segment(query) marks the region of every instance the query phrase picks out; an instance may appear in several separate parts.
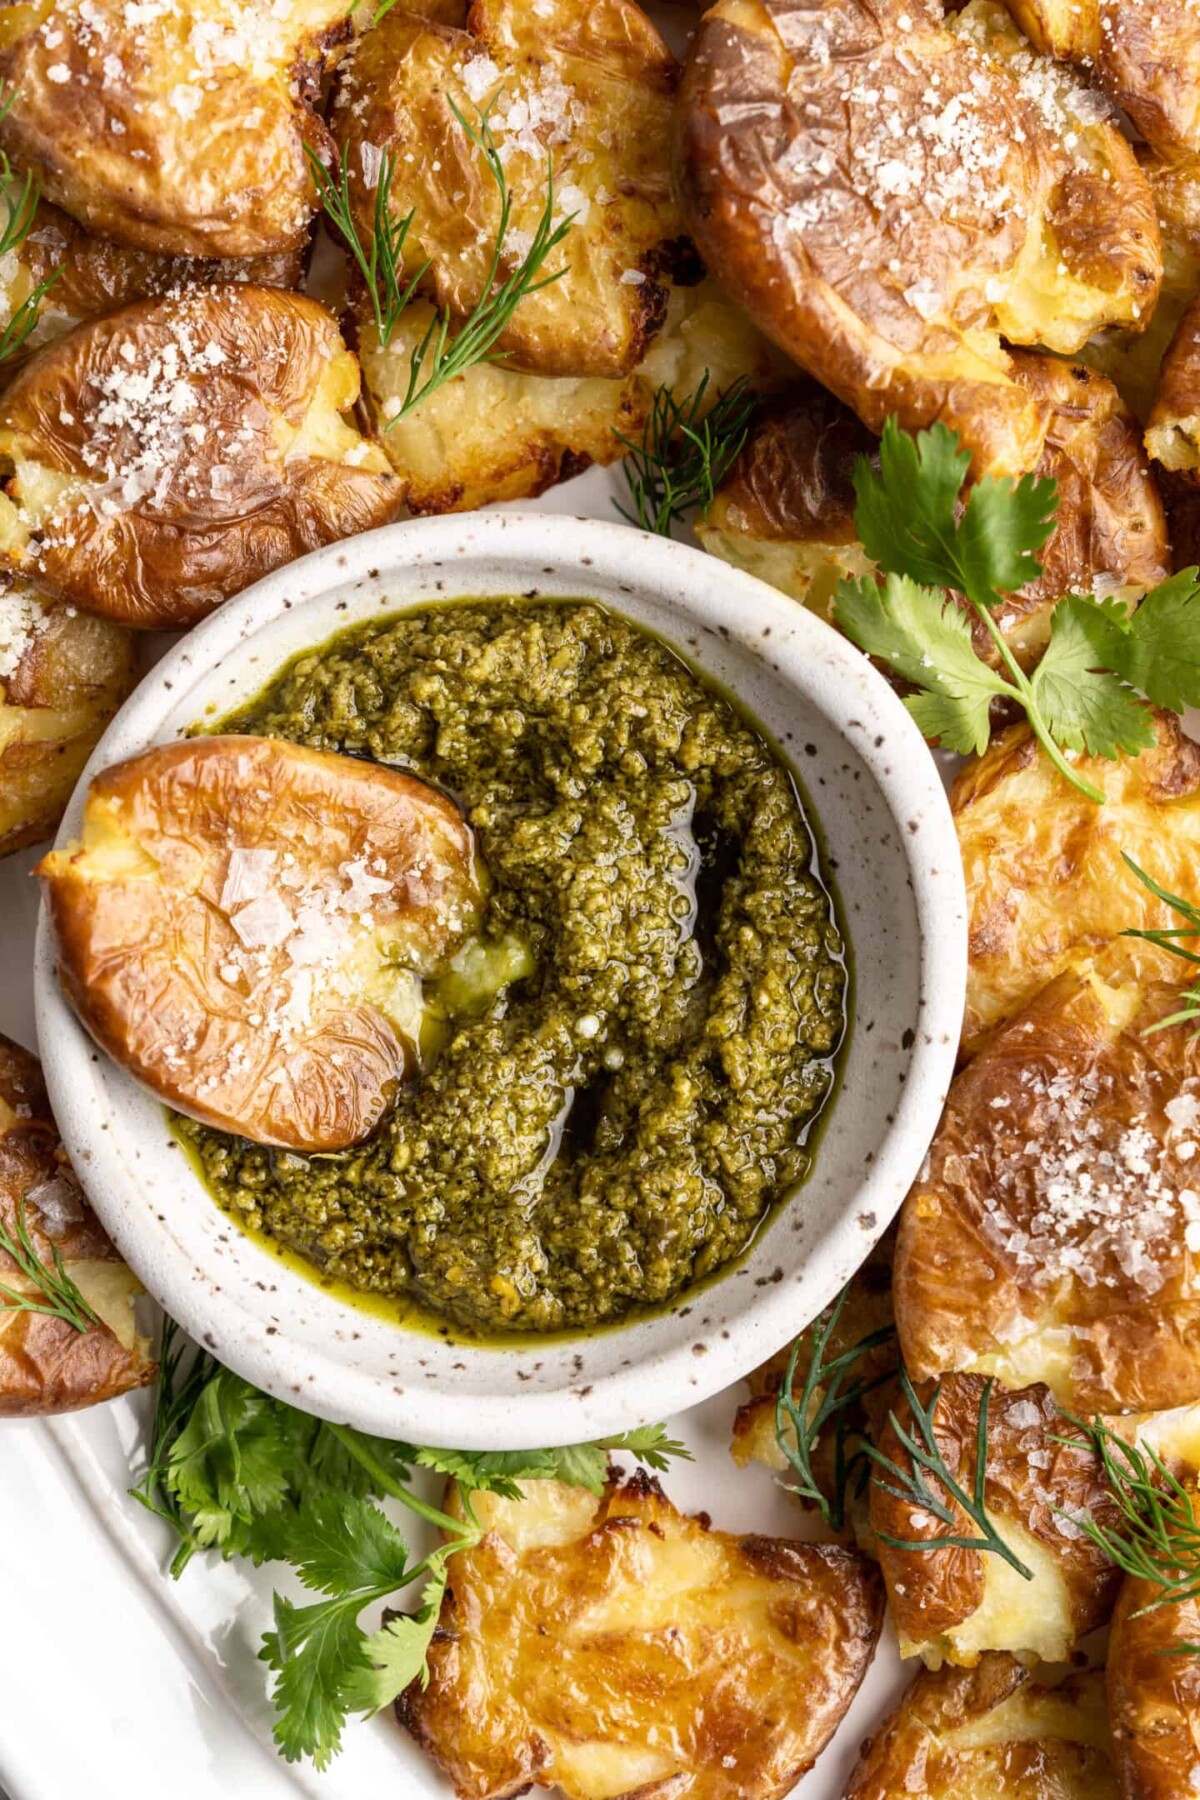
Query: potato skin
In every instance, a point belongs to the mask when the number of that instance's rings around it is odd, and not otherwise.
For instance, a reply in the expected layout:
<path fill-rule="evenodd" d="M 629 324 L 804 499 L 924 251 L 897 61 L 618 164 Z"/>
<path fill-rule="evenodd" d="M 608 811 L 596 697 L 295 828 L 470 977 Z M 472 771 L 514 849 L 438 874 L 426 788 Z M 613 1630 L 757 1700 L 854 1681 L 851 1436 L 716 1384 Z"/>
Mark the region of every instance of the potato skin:
<path fill-rule="evenodd" d="M 331 155 L 333 145 L 315 109 L 321 78 L 336 45 L 349 41 L 348 7 L 339 0 L 295 0 L 284 23 L 268 6 L 252 8 L 240 35 L 230 8 L 200 0 L 145 21 L 121 0 L 91 0 L 88 7 L 7 7 L 0 34 L 0 79 L 14 100 L 0 126 L 0 144 L 18 167 L 39 175 L 46 196 L 95 232 L 141 249 L 173 256 L 250 258 L 290 250 L 306 236 L 317 203 L 304 146 Z"/>
<path fill-rule="evenodd" d="M 104 728 L 133 687 L 136 678 L 133 635 L 109 621 L 79 613 L 21 583 L 0 591 L 0 714 L 0 857 L 51 836 L 86 760 Z"/>
<path fill-rule="evenodd" d="M 939 8 L 831 0 L 802 12 L 767 0 L 720 0 L 701 20 L 685 69 L 677 118 L 676 156 L 690 229 L 707 264 L 763 330 L 876 431 L 891 412 L 910 430 L 939 419 L 959 432 L 974 454 L 976 474 L 1035 469 L 1049 427 L 1047 409 L 1016 382 L 998 335 L 1071 353 L 1104 323 L 1148 317 L 1162 277 L 1158 233 L 1149 191 L 1129 148 L 1110 125 L 1097 126 L 1075 162 L 1029 98 L 1007 79 L 1012 42 L 990 44 L 994 13 L 975 8 L 970 26 L 944 25 Z M 963 150 L 930 153 L 921 169 L 902 167 L 906 139 L 879 124 L 884 108 L 852 100 L 851 87 L 895 92 L 892 112 L 902 123 L 925 115 L 925 84 L 935 63 L 945 96 L 985 83 L 984 97 L 966 109 L 980 143 L 966 151 L 973 184 L 949 227 L 909 200 L 963 175 Z M 1051 319 L 1017 269 L 1027 237 L 1021 214 L 1045 222 L 1058 251 L 1059 302 Z M 1017 206 L 985 199 L 992 182 L 1021 198 Z M 969 291 L 973 302 L 952 312 L 944 296 Z M 1003 289 L 1003 299 L 984 302 L 985 288 Z"/>
<path fill-rule="evenodd" d="M 870 1517 L 893 1620 L 902 1644 L 954 1662 L 975 1662 L 980 1649 L 1040 1654 L 1047 1661 L 1065 1660 L 1080 1639 L 1105 1622 L 1114 1605 L 1120 1576 L 1104 1554 L 1081 1533 L 1065 1526 L 1055 1509 L 1088 1513 L 1110 1528 L 1119 1521 L 1098 1454 L 1058 1409 L 1045 1386 L 1009 1390 L 995 1385 L 989 1396 L 985 1508 L 1022 1560 L 1030 1563 L 1029 1545 L 1047 1552 L 1028 1584 L 1017 1574 L 1011 1585 L 1021 1616 L 1002 1616 L 994 1629 L 1005 1631 L 1009 1641 L 976 1643 L 969 1636 L 956 1642 L 956 1633 L 979 1611 L 999 1570 L 994 1555 L 958 1547 L 905 1550 L 887 1542 L 888 1538 L 918 1541 L 931 1546 L 950 1529 L 923 1509 L 910 1506 L 879 1484 L 888 1477 L 877 1469 L 870 1496 Z M 941 1454 L 960 1485 L 971 1493 L 976 1475 L 976 1438 L 985 1379 L 978 1375 L 950 1374 L 938 1385 L 933 1427 Z M 910 1463 L 890 1422 L 880 1434 L 880 1448 L 904 1471 Z M 908 1433 L 916 1430 L 908 1407 L 897 1401 L 894 1416 Z M 963 1535 L 976 1535 L 977 1527 L 963 1514 L 954 1530 Z M 927 1407 L 935 1389 L 928 1380 L 918 1388 L 918 1397 Z"/>
<path fill-rule="evenodd" d="M 83 324 L 30 359 L 0 400 L 0 452 L 29 466 L 12 486 L 15 499 L 28 505 L 31 468 L 66 489 L 37 524 L 32 544 L 8 552 L 51 591 L 86 609 L 141 627 L 185 627 L 267 572 L 322 545 L 392 519 L 402 503 L 402 490 L 380 454 L 337 416 L 358 397 L 358 369 L 331 316 L 313 300 L 280 290 L 233 284 L 131 305 Z M 331 455 L 319 437 L 306 449 L 317 428 L 337 438 Z"/>
<path fill-rule="evenodd" d="M 0 1037 L 0 1222 L 14 1235 L 22 1198 L 29 1229 L 40 1258 L 50 1263 L 56 1247 L 67 1269 L 94 1305 L 97 1281 L 110 1271 L 109 1291 L 113 1304 L 102 1312 L 122 1328 L 120 1336 L 110 1323 L 95 1324 L 81 1334 L 65 1319 L 7 1309 L 0 1295 L 0 1417 L 45 1415 L 82 1409 L 151 1383 L 158 1372 L 133 1321 L 133 1301 L 138 1289 L 78 1188 L 62 1151 L 37 1060 L 5 1037 Z M 0 1284 L 10 1287 L 21 1284 L 13 1259 L 0 1248 Z M 54 1210 L 53 1236 L 47 1233 L 48 1214 L 37 1204 L 39 1190 Z"/>
<path fill-rule="evenodd" d="M 1135 757 L 1080 759 L 1079 768 L 1108 796 L 1105 806 L 1095 806 L 1055 772 L 1025 725 L 1014 725 L 964 768 L 950 792 L 968 892 L 969 966 L 962 1053 L 972 1056 L 987 1033 L 1008 1018 L 1079 954 L 1109 943 L 1128 928 L 1162 929 L 1179 923 L 1174 914 L 1133 877 L 1121 858 L 1124 851 L 1169 891 L 1200 905 L 1194 848 L 1200 813 L 1200 746 L 1184 733 L 1175 715 L 1156 715 L 1156 744 Z"/>
<path fill-rule="evenodd" d="M 530 1786 L 555 1787 L 569 1800 L 662 1800 L 686 1792 L 689 1800 L 773 1800 L 787 1794 L 837 1728 L 869 1664 L 883 1616 L 878 1576 L 868 1563 L 848 1550 L 711 1531 L 706 1518 L 679 1515 L 656 1482 L 639 1473 L 626 1480 L 612 1474 L 602 1500 L 554 1482 L 530 1483 L 522 1502 L 472 1496 L 488 1533 L 478 1546 L 451 1559 L 447 1594 L 429 1655 L 430 1685 L 412 1684 L 396 1705 L 400 1721 L 453 1781 L 460 1800 L 501 1800 Z"/>
<path fill-rule="evenodd" d="M 1107 1655 L 1107 1689 L 1116 1761 L 1124 1800 L 1187 1800 L 1195 1791 L 1195 1771 L 1200 1765 L 1200 1657 L 1178 1653 L 1178 1645 L 1200 1643 L 1200 1599 L 1155 1605 L 1163 1591 L 1153 1584 L 1126 1576 L 1117 1603 Z"/>
<path fill-rule="evenodd" d="M 533 105 L 540 124 L 505 133 L 503 101 L 492 116 L 513 200 L 511 229 L 531 239 L 545 204 L 547 155 L 553 155 L 555 192 L 566 195 L 579 217 L 542 272 L 566 269 L 562 279 L 523 300 L 498 342 L 507 369 L 544 377 L 623 377 L 631 373 L 666 316 L 669 276 L 696 262 L 680 240 L 683 228 L 669 176 L 669 126 L 678 68 L 657 31 L 631 0 L 550 0 L 541 14 L 514 0 L 475 0 L 462 31 L 394 9 L 363 39 L 338 84 L 331 128 L 346 148 L 346 170 L 358 232 L 368 241 L 373 228 L 379 153 L 391 149 L 396 158 L 390 197 L 394 219 L 417 209 L 405 250 L 412 268 L 431 257 L 420 291 L 461 320 L 482 294 L 499 225 L 499 195 L 483 160 L 449 110 L 450 99 L 471 123 L 504 79 L 506 99 Z"/>
<path fill-rule="evenodd" d="M 425 970 L 453 952 L 475 920 L 477 877 L 471 831 L 452 802 L 420 781 L 380 765 L 267 739 L 234 736 L 192 739 L 151 750 L 101 772 L 88 788 L 82 845 L 53 852 L 40 863 L 64 990 L 88 1030 L 109 1054 L 169 1104 L 203 1121 L 262 1143 L 309 1151 L 345 1148 L 370 1134 L 408 1070 L 416 1050 L 392 1015 L 410 988 L 391 1003 L 386 980 L 389 944 L 402 946 L 405 969 Z M 265 871 L 239 893 L 232 858 L 265 852 Z M 243 905 L 268 902 L 267 926 L 250 927 Z M 306 907 L 318 913 L 304 938 Z"/>
<path fill-rule="evenodd" d="M 1185 473 L 1194 484 L 1200 470 L 1200 295 L 1186 309 L 1165 353 L 1146 430 L 1146 445 L 1152 456 L 1168 470 Z"/>
<path fill-rule="evenodd" d="M 864 1747 L 844 1800 L 894 1800 L 910 1795 L 921 1800 L 1119 1800 L 1103 1706 L 1102 1679 L 1098 1671 L 1075 1676 L 1056 1688 L 1043 1687 L 1012 1657 L 995 1654 L 984 1657 L 975 1669 L 922 1670 L 887 1722 Z"/>

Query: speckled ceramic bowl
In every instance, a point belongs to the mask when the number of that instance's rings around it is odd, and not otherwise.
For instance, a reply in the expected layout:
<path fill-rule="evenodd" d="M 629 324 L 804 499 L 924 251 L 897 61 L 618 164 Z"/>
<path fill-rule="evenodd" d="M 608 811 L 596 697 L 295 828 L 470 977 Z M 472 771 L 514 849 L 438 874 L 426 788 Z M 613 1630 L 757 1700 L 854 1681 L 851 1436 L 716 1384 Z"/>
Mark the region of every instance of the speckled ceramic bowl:
<path fill-rule="evenodd" d="M 465 1447 L 526 1447 L 594 1438 L 676 1411 L 730 1383 L 777 1350 L 837 1292 L 894 1215 L 925 1153 L 951 1075 L 964 1001 L 965 903 L 955 832 L 933 759 L 894 693 L 856 650 L 795 602 L 704 554 L 612 524 L 548 515 L 495 513 L 403 523 L 317 553 L 260 582 L 190 634 L 141 684 L 94 752 L 63 825 L 60 843 L 77 832 L 88 776 L 252 695 L 289 656 L 349 624 L 438 598 L 516 593 L 592 597 L 651 627 L 738 696 L 785 748 L 814 804 L 836 877 L 855 962 L 856 1013 L 813 1173 L 727 1274 L 658 1316 L 596 1334 L 529 1347 L 483 1348 L 446 1343 L 352 1308 L 281 1264 L 219 1212 L 175 1144 L 162 1107 L 93 1046 L 60 995 L 44 910 L 36 967 L 39 1042 L 55 1112 L 69 1153 L 101 1219 L 150 1292 L 216 1356 L 263 1388 L 322 1414 L 392 1438 Z"/>

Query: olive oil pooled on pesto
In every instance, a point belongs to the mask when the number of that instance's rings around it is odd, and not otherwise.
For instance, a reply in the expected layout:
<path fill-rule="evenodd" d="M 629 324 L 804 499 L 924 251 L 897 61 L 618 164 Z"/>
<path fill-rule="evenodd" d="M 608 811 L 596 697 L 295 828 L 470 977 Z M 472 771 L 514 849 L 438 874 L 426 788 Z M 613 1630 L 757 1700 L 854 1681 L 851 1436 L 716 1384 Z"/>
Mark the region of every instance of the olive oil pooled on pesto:
<path fill-rule="evenodd" d="M 805 1138 L 830 1089 L 845 1016 L 844 950 L 793 779 L 769 741 L 656 638 L 589 602 L 483 601 L 428 608 L 352 629 L 290 663 L 265 692 L 220 726 L 372 758 L 441 785 L 466 809 L 488 876 L 478 1001 L 456 1008 L 437 1049 L 369 1143 L 319 1158 L 278 1151 L 180 1120 L 212 1190 L 236 1216 L 360 1291 L 411 1299 L 474 1335 L 593 1327 L 667 1300 L 742 1252 L 768 1208 L 809 1169 Z"/>

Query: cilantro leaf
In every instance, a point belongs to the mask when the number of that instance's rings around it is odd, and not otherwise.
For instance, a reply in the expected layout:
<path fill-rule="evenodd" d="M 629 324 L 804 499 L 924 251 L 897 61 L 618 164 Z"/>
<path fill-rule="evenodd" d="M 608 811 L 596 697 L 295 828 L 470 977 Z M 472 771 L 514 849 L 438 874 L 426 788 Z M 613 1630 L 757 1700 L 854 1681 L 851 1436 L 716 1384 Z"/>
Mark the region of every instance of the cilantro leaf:
<path fill-rule="evenodd" d="M 1111 669 L 1158 707 L 1178 711 L 1200 703 L 1200 573 L 1193 567 L 1176 574 L 1148 592 L 1133 612 L 1119 601 L 1079 600 L 1080 625 L 1092 642 L 1098 666 Z"/>
<path fill-rule="evenodd" d="M 637 1461 L 658 1472 L 666 1472 L 672 1459 L 692 1461 L 692 1454 L 681 1441 L 667 1436 L 666 1427 L 660 1423 L 654 1423 L 598 1441 L 597 1448 L 607 1451 L 625 1451 L 633 1455 Z"/>
<path fill-rule="evenodd" d="M 290 1449 L 273 1410 L 276 1404 L 230 1372 L 222 1369 L 202 1390 L 188 1422 L 176 1438 L 164 1476 L 164 1487 L 193 1515 L 195 1536 L 203 1546 L 229 1543 L 237 1525 L 246 1525 L 254 1516 L 282 1506 L 287 1496 Z"/>
<path fill-rule="evenodd" d="M 416 1452 L 417 1465 L 453 1477 L 464 1489 L 488 1491 L 510 1499 L 520 1497 L 520 1480 L 551 1478 L 556 1473 L 552 1459 L 556 1453 L 537 1450 L 509 1452 L 475 1452 L 429 1447 L 423 1447 Z"/>
<path fill-rule="evenodd" d="M 394 1615 L 386 1620 L 381 1629 L 366 1640 L 363 1650 L 370 1667 L 354 1676 L 352 1686 L 354 1709 L 373 1714 L 390 1704 L 415 1680 L 420 1680 L 422 1687 L 428 1684 L 427 1654 L 438 1624 L 447 1583 L 447 1571 L 444 1559 L 434 1571 L 422 1590 L 420 1606 L 415 1613 Z"/>
<path fill-rule="evenodd" d="M 884 661 L 921 691 L 905 702 L 925 735 L 938 737 L 947 748 L 964 753 L 986 749 L 990 734 L 990 700 L 1009 691 L 1008 683 L 977 656 L 972 645 L 969 619 L 959 606 L 939 590 L 921 586 L 907 576 L 888 574 L 881 585 L 869 577 L 839 583 L 834 603 L 836 621 L 858 647 Z"/>
<path fill-rule="evenodd" d="M 1134 755 L 1155 742 L 1152 718 L 1130 686 L 1109 670 L 1099 667 L 1094 628 L 1095 604 L 1078 596 L 1068 596 L 1059 602 L 1052 615 L 1051 640 L 1032 677 L 1032 697 L 1055 742 L 1068 748 L 1112 759 L 1124 751 Z"/>
<path fill-rule="evenodd" d="M 1036 555 L 1054 531 L 1057 490 L 1053 481 L 1028 475 L 1016 482 L 988 476 L 973 486 L 962 505 L 962 492 L 970 467 L 970 453 L 960 448 L 957 435 L 939 423 L 913 437 L 903 432 L 893 416 L 884 425 L 878 473 L 864 456 L 855 465 L 856 527 L 864 548 L 881 569 L 924 585 L 960 591 L 984 607 L 995 607 L 1001 596 L 1035 579 L 1042 569 Z"/>
<path fill-rule="evenodd" d="M 285 1759 L 291 1762 L 309 1756 L 319 1771 L 325 1769 L 341 1747 L 342 1727 L 354 1703 L 357 1689 L 371 1668 L 364 1650 L 366 1639 L 357 1622 L 357 1608 L 344 1601 L 299 1608 L 278 1593 L 274 1600 L 275 1631 L 265 1636 L 259 1658 L 278 1675 L 271 1694 L 278 1714 L 273 1733 Z"/>
<path fill-rule="evenodd" d="M 382 1588 L 390 1592 L 406 1584 L 410 1577 L 407 1546 L 395 1527 L 378 1507 L 358 1495 L 324 1494 L 292 1515 L 286 1534 L 287 1560 L 293 1563 L 303 1583 L 316 1591 L 341 1597 L 359 1590 Z"/>

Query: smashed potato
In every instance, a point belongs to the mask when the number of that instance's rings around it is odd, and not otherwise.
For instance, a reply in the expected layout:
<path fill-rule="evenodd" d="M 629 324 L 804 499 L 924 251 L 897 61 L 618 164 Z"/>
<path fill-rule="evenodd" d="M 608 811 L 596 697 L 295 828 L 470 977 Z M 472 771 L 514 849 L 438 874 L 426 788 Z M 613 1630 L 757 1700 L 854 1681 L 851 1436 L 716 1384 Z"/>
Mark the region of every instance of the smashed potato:
<path fill-rule="evenodd" d="M 683 79 L 677 138 L 688 222 L 706 263 L 767 334 L 878 431 L 890 412 L 909 430 L 942 419 L 973 450 L 975 473 L 1032 471 L 1041 457 L 1050 421 L 1047 406 L 1017 381 L 1001 339 L 1072 353 L 1103 325 L 1148 320 L 1162 276 L 1158 230 L 1148 183 L 1103 103 L 1024 42 L 1000 7 L 978 0 L 945 21 L 935 7 L 828 0 L 799 12 L 764 0 L 717 0 L 698 27 Z"/>
<path fill-rule="evenodd" d="M 1127 1576 L 1123 1584 L 1115 1612 L 1107 1657 L 1107 1689 L 1116 1764 L 1126 1800 L 1192 1800 L 1200 1787 L 1200 1656 L 1179 1653 L 1179 1646 L 1200 1643 L 1200 1599 L 1162 1603 L 1162 1589 L 1155 1584 Z"/>
<path fill-rule="evenodd" d="M 0 398 L 0 454 L 13 471 L 0 502 L 0 553 L 51 591 L 78 605 L 134 626 L 185 627 L 269 571 L 323 544 L 392 519 L 402 503 L 402 491 L 382 454 L 343 416 L 359 396 L 359 369 L 328 312 L 309 298 L 264 287 L 225 284 L 175 298 L 140 302 L 92 320 L 34 355 Z"/>
<path fill-rule="evenodd" d="M 1010 1017 L 1078 954 L 1112 941 L 1128 928 L 1162 929 L 1179 923 L 1174 914 L 1134 877 L 1121 858 L 1124 851 L 1168 891 L 1200 905 L 1195 846 L 1200 810 L 1200 747 L 1184 734 L 1175 715 L 1156 716 L 1156 744 L 1135 757 L 1076 759 L 1079 770 L 1108 797 L 1097 807 L 1057 774 L 1024 724 L 1011 727 L 965 767 L 950 793 L 966 880 L 969 912 L 969 961 L 963 1051 L 973 1055 L 985 1033 Z"/>
<path fill-rule="evenodd" d="M 758 387 L 770 385 L 779 359 L 748 320 L 707 281 L 695 289 L 673 289 L 666 324 L 636 371 L 623 379 L 530 375 L 494 362 L 480 363 L 438 389 L 399 424 L 387 426 L 406 395 L 411 355 L 435 313 L 430 302 L 414 302 L 403 315 L 388 347 L 381 350 L 369 307 L 361 302 L 355 326 L 366 399 L 389 463 L 403 483 L 409 508 L 420 513 L 471 509 L 493 501 L 534 496 L 594 463 L 609 464 L 627 453 L 621 437 L 639 439 L 657 386 L 665 384 L 682 399 L 694 393 L 706 375 L 705 401 L 711 402 L 743 376 Z"/>
<path fill-rule="evenodd" d="M 894 1272 L 897 1323 L 906 1364 L 916 1379 L 962 1368 L 995 1375 L 1010 1386 L 1044 1381 L 1061 1405 L 1075 1412 L 1154 1410 L 1200 1401 L 1200 1300 L 1196 1293 L 1200 1208 L 1195 1158 L 1200 1149 L 1200 1043 L 1186 1025 L 1154 1029 L 1179 1008 L 1179 968 L 1165 952 L 1120 943 L 1095 958 L 1082 957 L 1037 994 L 990 1039 L 955 1080 L 923 1171 L 902 1209 Z"/>
<path fill-rule="evenodd" d="M 396 1705 L 399 1719 L 453 1781 L 460 1800 L 499 1800 L 532 1785 L 558 1788 L 567 1800 L 686 1794 L 689 1800 L 772 1800 L 787 1793 L 834 1734 L 870 1662 L 883 1617 L 876 1571 L 852 1551 L 755 1536 L 737 1538 L 677 1512 L 656 1483 L 639 1473 L 626 1481 L 611 1475 L 603 1499 L 556 1482 L 537 1481 L 519 1502 L 473 1494 L 472 1505 L 488 1533 L 479 1545 L 452 1558 L 440 1622 L 429 1651 L 429 1687 L 414 1681 Z"/>
<path fill-rule="evenodd" d="M 346 1147 L 368 1136 L 421 1052 L 421 977 L 439 971 L 477 923 L 481 895 L 471 832 L 454 803 L 422 782 L 385 767 L 272 739 L 231 736 L 192 740 L 152 749 L 104 771 L 90 784 L 80 842 L 51 853 L 39 864 L 55 934 L 60 981 L 84 1024 L 114 1058 L 178 1111 L 259 1142 L 312 1151 Z"/>
<path fill-rule="evenodd" d="M 192 287 L 235 281 L 287 288 L 299 287 L 303 263 L 300 248 L 246 260 L 172 257 L 141 250 L 95 236 L 60 209 L 43 200 L 38 204 L 29 235 L 0 262 L 0 333 L 40 285 L 54 274 L 53 284 L 36 304 L 37 322 L 22 348 L 34 351 L 89 317 L 136 300 L 175 294 Z M 11 371 L 11 363 L 2 370 L 6 378 Z"/>
<path fill-rule="evenodd" d="M 1146 446 L 1157 462 L 1170 471 L 1185 472 L 1195 480 L 1200 469 L 1200 296 L 1196 297 L 1185 312 L 1164 356 L 1145 436 Z"/>
<path fill-rule="evenodd" d="M 463 31 L 410 15 L 397 6 L 362 41 L 339 82 L 332 129 L 346 146 L 345 161 L 356 225 L 365 242 L 372 234 L 382 157 L 394 156 L 389 210 L 396 220 L 416 209 L 403 252 L 413 268 L 430 258 L 420 291 L 461 320 L 481 298 L 500 226 L 500 195 L 480 151 L 452 114 L 451 101 L 475 130 L 486 110 L 513 201 L 503 272 L 508 275 L 528 250 L 544 208 L 552 159 L 556 220 L 575 215 L 570 231 L 541 272 L 562 277 L 523 299 L 497 343 L 509 369 L 544 376 L 617 378 L 631 373 L 666 316 L 669 276 L 682 261 L 681 224 L 669 177 L 669 124 L 678 66 L 634 0 L 546 0 L 540 11 L 523 0 L 475 0 Z"/>
<path fill-rule="evenodd" d="M 66 1274 L 95 1318 L 83 1331 L 67 1318 L 20 1309 L 16 1295 L 46 1305 L 47 1296 L 4 1248 L 0 1246 L 0 1417 L 73 1411 L 152 1383 L 157 1372 L 146 1341 L 137 1332 L 134 1305 L 141 1288 L 119 1257 L 89 1207 L 62 1151 L 37 1060 L 17 1045 L 0 1036 L 0 1226 L 17 1242 L 22 1209 L 37 1261 L 54 1270 L 56 1250 Z"/>
<path fill-rule="evenodd" d="M 109 621 L 77 612 L 19 581 L 0 588 L 0 856 L 51 836 L 86 760 L 104 728 L 135 683 L 135 664 L 132 634 Z"/>
<path fill-rule="evenodd" d="M 877 1469 L 870 1489 L 870 1519 L 902 1655 L 920 1654 L 930 1663 L 974 1664 L 984 1652 L 1005 1651 L 1050 1662 L 1065 1661 L 1081 1638 L 1106 1621 L 1115 1601 L 1120 1576 L 1106 1555 L 1075 1526 L 1070 1515 L 1087 1513 L 1111 1528 L 1119 1519 L 1094 1446 L 1061 1414 L 1044 1386 L 1009 1391 L 997 1386 L 989 1394 L 985 1507 L 990 1523 L 1032 1574 L 1029 1581 L 998 1554 L 956 1547 L 932 1548 L 949 1531 L 974 1537 L 979 1529 L 964 1513 L 954 1529 L 880 1485 L 889 1478 Z M 939 1450 L 958 1483 L 970 1494 L 976 1477 L 976 1440 L 984 1381 L 980 1376 L 955 1374 L 941 1381 L 932 1423 Z M 906 1473 L 912 1463 L 889 1423 L 880 1435 L 880 1448 Z M 916 1428 L 908 1407 L 898 1403 L 895 1418 L 911 1434 Z M 900 1549 L 887 1538 L 918 1542 L 920 1549 Z M 926 1407 L 934 1389 L 928 1383 L 917 1394 Z"/>
<path fill-rule="evenodd" d="M 323 76 L 336 47 L 350 38 L 349 0 L 189 0 L 131 5 L 122 0 L 35 0 L 5 8 L 0 25 L 0 81 L 10 100 L 0 124 L 0 144 L 17 166 L 40 177 L 44 193 L 92 231 L 138 248 L 171 256 L 238 258 L 277 254 L 303 242 L 316 208 L 316 194 L 305 155 L 306 145 L 328 157 L 334 148 L 317 110 Z"/>
<path fill-rule="evenodd" d="M 1173 162 L 1200 151 L 1200 16 L 1190 0 L 1004 0 L 1014 17 L 1040 50 L 1086 68 L 1105 93 L 1121 108 L 1158 155 Z"/>
<path fill-rule="evenodd" d="M 1054 1689 L 1038 1684 L 1013 1657 L 992 1654 L 970 1670 L 948 1668 L 920 1673 L 889 1719 L 864 1748 L 844 1800 L 897 1800 L 901 1795 L 927 1800 L 1120 1800 L 1104 1703 L 1103 1676 L 1098 1670 L 1075 1676 Z"/>

